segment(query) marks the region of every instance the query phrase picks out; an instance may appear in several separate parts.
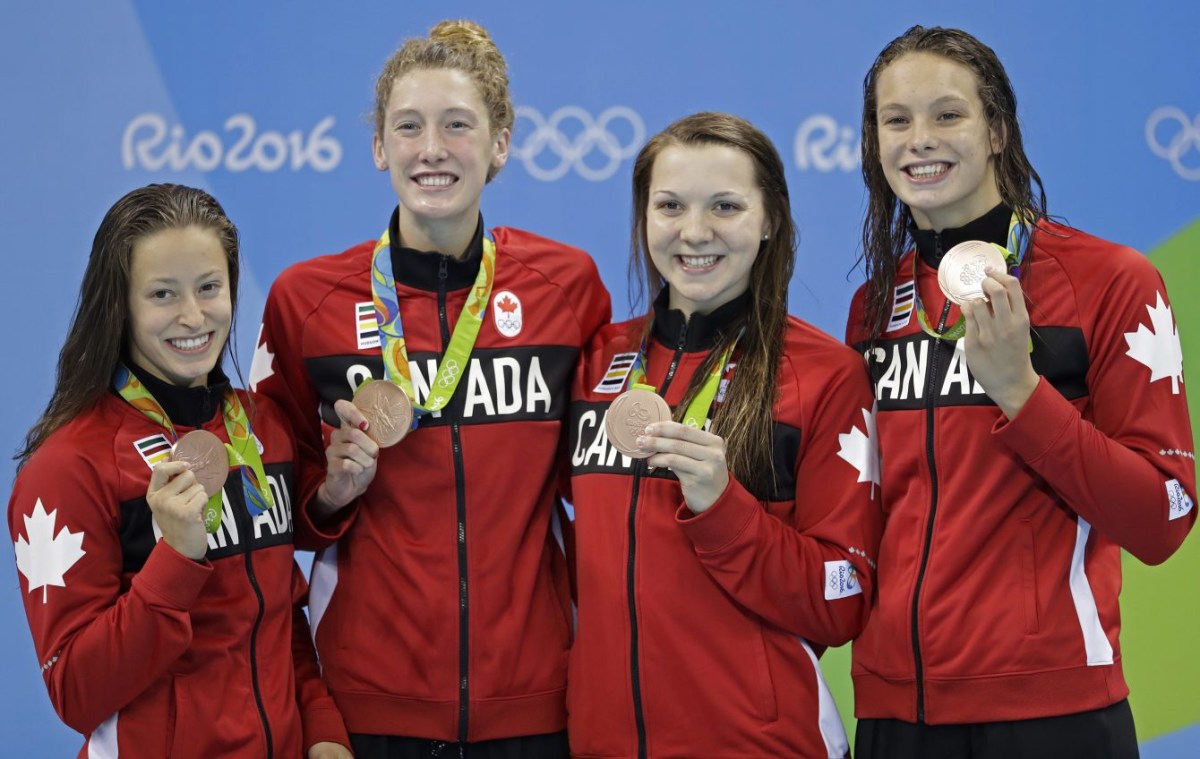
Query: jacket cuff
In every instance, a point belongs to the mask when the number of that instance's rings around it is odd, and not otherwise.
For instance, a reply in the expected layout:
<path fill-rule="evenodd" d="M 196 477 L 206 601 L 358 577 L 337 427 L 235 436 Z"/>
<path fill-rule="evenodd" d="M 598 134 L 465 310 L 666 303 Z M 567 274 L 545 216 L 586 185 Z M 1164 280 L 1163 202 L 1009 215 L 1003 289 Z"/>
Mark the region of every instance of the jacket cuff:
<path fill-rule="evenodd" d="M 675 517 L 693 543 L 695 549 L 700 552 L 710 553 L 721 550 L 739 536 L 747 527 L 761 506 L 731 475 L 726 488 L 710 508 L 699 514 L 694 514 L 683 502 L 676 511 Z"/>
<path fill-rule="evenodd" d="M 193 606 L 214 568 L 206 559 L 200 563 L 182 555 L 161 539 L 155 546 L 143 567 L 133 578 L 132 584 L 164 601 L 171 608 L 186 611 Z"/>
<path fill-rule="evenodd" d="M 1079 415 L 1078 410 L 1042 376 L 1034 392 L 1014 419 L 1007 420 L 1002 413 L 992 429 L 993 435 L 1027 462 L 1033 462 L 1047 454 Z"/>
<path fill-rule="evenodd" d="M 317 491 L 314 490 L 312 497 L 305 504 L 299 516 L 304 528 L 296 540 L 296 545 L 299 549 L 316 551 L 326 547 L 343 537 L 353 524 L 360 508 L 361 496 L 327 518 L 319 521 L 315 519 L 311 510 L 317 503 Z"/>
<path fill-rule="evenodd" d="M 302 732 L 305 754 L 314 744 L 322 742 L 333 742 L 350 748 L 350 742 L 347 730 L 339 710 L 331 706 L 327 708 L 312 708 L 305 710 L 302 716 Z"/>

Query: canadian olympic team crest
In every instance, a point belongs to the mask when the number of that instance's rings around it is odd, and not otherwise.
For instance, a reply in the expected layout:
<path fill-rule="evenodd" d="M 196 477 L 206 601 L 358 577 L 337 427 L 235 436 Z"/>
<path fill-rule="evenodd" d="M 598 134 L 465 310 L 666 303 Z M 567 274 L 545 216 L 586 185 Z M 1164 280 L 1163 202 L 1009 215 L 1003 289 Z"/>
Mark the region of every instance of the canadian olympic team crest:
<path fill-rule="evenodd" d="M 1200 181 L 1200 114 L 1191 119 L 1180 107 L 1165 106 L 1156 109 L 1148 117 L 1145 128 L 1145 136 L 1148 146 L 1155 155 L 1168 161 L 1177 175 L 1185 180 Z"/>
<path fill-rule="evenodd" d="M 645 138 L 645 125 L 639 114 L 627 106 L 611 106 L 595 118 L 586 110 L 577 106 L 565 106 L 556 110 L 547 118 L 538 109 L 528 106 L 517 106 L 515 116 L 517 122 L 524 120 L 527 124 L 514 124 L 514 138 L 509 155 L 523 162 L 527 172 L 536 179 L 546 182 L 556 181 L 572 170 L 585 180 L 599 182 L 611 178 L 625 161 L 634 156 Z"/>
<path fill-rule="evenodd" d="M 510 338 L 516 337 L 520 333 L 523 323 L 523 315 L 521 302 L 513 292 L 505 290 L 497 293 L 492 300 L 494 322 L 498 331 L 504 336 Z"/>

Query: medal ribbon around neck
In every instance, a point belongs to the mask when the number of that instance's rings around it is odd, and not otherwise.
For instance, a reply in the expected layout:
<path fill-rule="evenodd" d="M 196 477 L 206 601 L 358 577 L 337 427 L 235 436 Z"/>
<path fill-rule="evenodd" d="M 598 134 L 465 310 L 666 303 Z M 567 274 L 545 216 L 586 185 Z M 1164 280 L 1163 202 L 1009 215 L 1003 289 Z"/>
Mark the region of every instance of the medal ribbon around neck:
<path fill-rule="evenodd" d="M 261 514 L 265 509 L 274 507 L 275 502 L 268 488 L 264 487 L 266 478 L 260 454 L 250 428 L 250 423 L 235 390 L 228 388 L 222 399 L 222 417 L 230 442 L 225 444 L 229 465 L 239 467 L 248 512 L 253 516 Z M 148 418 L 166 429 L 173 444 L 180 438 L 163 407 L 125 365 L 119 365 L 114 376 L 113 386 L 122 398 Z M 223 511 L 222 492 L 218 491 L 209 499 L 204 512 L 206 530 L 214 534 L 220 525 Z"/>
<path fill-rule="evenodd" d="M 708 418 L 722 379 L 730 380 L 734 366 L 731 360 L 738 341 L 741 336 L 741 331 L 721 357 L 689 405 L 684 415 L 683 424 L 691 428 L 702 429 L 704 423 Z M 657 392 L 656 388 L 648 383 L 645 368 L 645 357 L 647 353 L 647 338 L 643 339 L 627 381 L 630 388 L 647 390 L 651 392 Z"/>
<path fill-rule="evenodd" d="M 441 410 L 449 403 L 464 373 L 483 321 L 483 312 L 490 298 L 495 276 L 496 249 L 493 240 L 486 235 L 483 240 L 483 253 L 479 271 L 438 368 L 427 399 L 423 404 L 417 402 L 410 371 L 390 253 L 390 232 L 385 230 L 376 245 L 372 261 L 372 293 L 380 335 L 386 377 L 400 386 L 414 403 L 413 427 L 421 415 Z"/>
<path fill-rule="evenodd" d="M 1031 238 L 1031 225 L 1019 219 L 1015 211 L 1010 218 L 1005 257 L 1009 274 L 1020 279 L 1021 264 L 1028 250 Z M 914 251 L 913 260 L 914 306 L 919 324 L 925 333 L 937 339 L 951 341 L 956 341 L 962 338 L 966 331 L 965 316 L 960 315 L 957 321 L 946 330 L 939 333 L 930 323 L 921 301 L 917 279 L 920 254 Z"/>

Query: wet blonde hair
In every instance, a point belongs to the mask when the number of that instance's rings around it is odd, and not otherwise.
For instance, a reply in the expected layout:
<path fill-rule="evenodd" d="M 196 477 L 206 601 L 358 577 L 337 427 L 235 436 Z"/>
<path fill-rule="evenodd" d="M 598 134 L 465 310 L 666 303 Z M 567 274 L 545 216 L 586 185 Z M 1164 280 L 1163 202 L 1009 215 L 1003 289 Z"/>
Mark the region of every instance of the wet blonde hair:
<path fill-rule="evenodd" d="M 434 26 L 425 38 L 409 38 L 386 62 L 376 82 L 375 127 L 377 136 L 382 136 L 387 106 L 395 81 L 412 71 L 445 69 L 463 71 L 474 82 L 486 107 L 490 133 L 493 137 L 505 129 L 511 129 L 514 122 L 514 110 L 509 89 L 507 63 L 484 27 L 470 20 L 445 20 Z M 491 180 L 500 169 L 494 166 L 489 169 L 487 179 Z"/>

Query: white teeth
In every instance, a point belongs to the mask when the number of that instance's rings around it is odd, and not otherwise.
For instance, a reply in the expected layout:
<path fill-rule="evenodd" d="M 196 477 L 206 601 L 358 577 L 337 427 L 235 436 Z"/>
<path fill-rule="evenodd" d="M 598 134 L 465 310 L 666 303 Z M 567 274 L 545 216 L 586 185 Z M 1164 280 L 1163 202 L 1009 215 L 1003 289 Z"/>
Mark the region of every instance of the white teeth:
<path fill-rule="evenodd" d="M 416 177 L 417 183 L 423 187 L 440 187 L 449 186 L 453 181 L 453 177 L 449 175 L 441 174 L 437 175 L 423 175 Z"/>
<path fill-rule="evenodd" d="M 705 256 L 680 256 L 683 265 L 688 268 L 705 268 L 712 265 L 718 260 L 719 256 L 713 255 Z"/>
<path fill-rule="evenodd" d="M 927 165 L 909 167 L 908 172 L 913 176 L 917 178 L 927 178 L 940 175 L 948 171 L 949 165 L 945 163 L 939 163 Z"/>
<path fill-rule="evenodd" d="M 211 340 L 211 333 L 194 338 L 184 338 L 170 339 L 169 342 L 175 347 L 181 350 L 188 351 L 197 350 L 205 346 Z"/>

